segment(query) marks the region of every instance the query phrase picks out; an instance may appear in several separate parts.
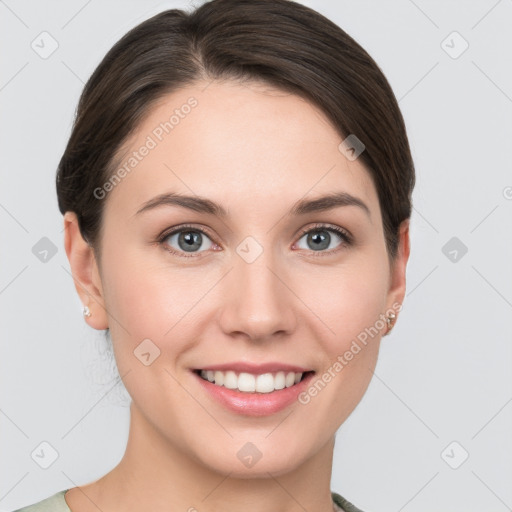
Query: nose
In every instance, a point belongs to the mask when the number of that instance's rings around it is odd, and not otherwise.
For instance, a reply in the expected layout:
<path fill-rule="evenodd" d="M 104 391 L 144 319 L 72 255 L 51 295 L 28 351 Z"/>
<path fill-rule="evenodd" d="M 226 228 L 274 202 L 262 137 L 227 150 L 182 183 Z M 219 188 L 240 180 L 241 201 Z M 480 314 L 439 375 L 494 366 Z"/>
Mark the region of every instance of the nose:
<path fill-rule="evenodd" d="M 227 335 L 243 337 L 256 341 L 262 341 L 292 333 L 297 325 L 296 306 L 297 300 L 287 285 L 287 274 L 272 256 L 272 251 L 265 249 L 255 261 L 249 262 L 235 254 L 234 261 L 234 266 L 226 277 L 222 293 L 222 305 L 220 309 L 219 321 L 222 329 Z"/>

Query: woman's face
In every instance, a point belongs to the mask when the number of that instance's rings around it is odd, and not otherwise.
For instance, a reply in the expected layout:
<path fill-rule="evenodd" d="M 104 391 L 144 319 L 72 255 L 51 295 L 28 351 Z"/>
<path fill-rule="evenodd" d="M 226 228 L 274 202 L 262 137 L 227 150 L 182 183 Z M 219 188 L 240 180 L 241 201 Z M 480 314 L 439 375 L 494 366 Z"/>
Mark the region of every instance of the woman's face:
<path fill-rule="evenodd" d="M 408 233 L 403 231 L 401 251 L 393 267 L 389 265 L 376 190 L 360 159 L 350 159 L 338 149 L 342 139 L 319 110 L 299 97 L 256 84 L 199 83 L 169 95 L 157 104 L 129 141 L 118 166 L 120 181 L 101 199 L 105 202 L 101 266 L 94 273 L 98 291 L 89 305 L 94 315 L 87 321 L 97 329 L 110 328 L 118 370 L 132 399 L 132 417 L 161 448 L 177 451 L 216 471 L 242 476 L 276 475 L 297 467 L 329 445 L 341 423 L 349 416 L 366 391 L 377 359 L 381 334 L 387 332 L 382 314 L 397 312 L 405 292 L 405 267 L 408 255 Z M 304 380 L 296 384 L 294 374 L 304 372 Z M 208 381 L 208 377 L 226 382 L 224 386 Z M 151 202 L 165 194 L 170 195 L 157 204 Z M 318 200 L 336 194 L 337 200 Z"/>

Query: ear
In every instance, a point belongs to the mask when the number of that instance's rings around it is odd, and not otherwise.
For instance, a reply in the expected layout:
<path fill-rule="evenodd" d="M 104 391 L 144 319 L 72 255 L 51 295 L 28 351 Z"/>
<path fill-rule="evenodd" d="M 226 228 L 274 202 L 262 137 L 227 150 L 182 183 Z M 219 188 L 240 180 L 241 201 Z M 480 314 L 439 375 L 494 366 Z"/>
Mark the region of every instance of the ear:
<path fill-rule="evenodd" d="M 402 304 L 405 296 L 406 286 L 406 268 L 409 257 L 410 251 L 409 224 L 411 222 L 407 219 L 401 223 L 399 230 L 399 240 L 396 257 L 391 266 L 390 282 L 387 300 L 387 307 L 395 311 L 396 316 L 401 308 L 392 307 L 395 304 Z"/>
<path fill-rule="evenodd" d="M 64 216 L 65 249 L 70 265 L 72 275 L 77 292 L 84 306 L 88 306 L 91 313 L 91 317 L 84 317 L 87 323 L 92 327 L 98 330 L 103 330 L 108 328 L 108 318 L 105 306 L 102 286 L 98 267 L 93 249 L 84 239 L 79 231 L 78 219 L 75 212 L 67 211 Z"/>

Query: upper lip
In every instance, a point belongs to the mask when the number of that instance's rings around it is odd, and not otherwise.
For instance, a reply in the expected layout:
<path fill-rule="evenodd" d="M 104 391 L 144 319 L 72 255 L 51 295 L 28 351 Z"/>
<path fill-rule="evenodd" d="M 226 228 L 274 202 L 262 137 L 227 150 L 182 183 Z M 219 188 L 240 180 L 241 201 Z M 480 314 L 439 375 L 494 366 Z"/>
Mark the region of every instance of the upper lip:
<path fill-rule="evenodd" d="M 245 373 L 255 374 L 274 373 L 279 371 L 300 373 L 304 373 L 313 370 L 298 366 L 276 362 L 271 362 L 260 364 L 245 362 L 232 362 L 230 363 L 226 363 L 214 365 L 208 365 L 203 367 L 197 368 L 197 370 L 226 371 L 244 372 Z"/>

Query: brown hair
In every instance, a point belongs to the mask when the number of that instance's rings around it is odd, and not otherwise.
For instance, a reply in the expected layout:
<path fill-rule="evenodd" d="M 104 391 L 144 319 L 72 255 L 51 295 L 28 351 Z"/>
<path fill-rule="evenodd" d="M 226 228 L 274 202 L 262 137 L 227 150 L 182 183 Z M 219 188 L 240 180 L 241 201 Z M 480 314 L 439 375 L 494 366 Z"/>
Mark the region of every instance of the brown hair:
<path fill-rule="evenodd" d="M 378 66 L 365 50 L 338 26 L 317 12 L 291 0 L 211 0 L 190 13 L 177 9 L 167 10 L 139 24 L 120 39 L 105 56 L 86 84 L 80 98 L 71 135 L 58 167 L 56 179 L 58 202 L 61 213 L 76 211 L 81 233 L 99 256 L 104 201 L 94 196 L 94 190 L 106 183 L 115 170 L 116 156 L 125 141 L 137 128 L 154 103 L 164 96 L 199 80 L 225 79 L 261 81 L 306 98 L 323 111 L 343 139 L 354 133 L 366 148 L 359 156 L 371 175 L 378 194 L 388 254 L 391 260 L 396 257 L 400 223 L 411 216 L 411 197 L 415 182 L 415 172 L 403 119 L 391 87 Z"/>

